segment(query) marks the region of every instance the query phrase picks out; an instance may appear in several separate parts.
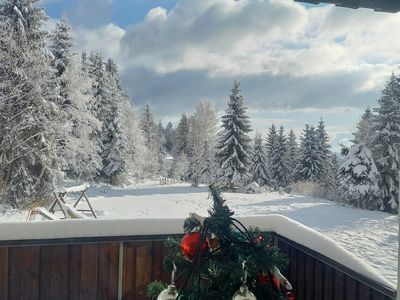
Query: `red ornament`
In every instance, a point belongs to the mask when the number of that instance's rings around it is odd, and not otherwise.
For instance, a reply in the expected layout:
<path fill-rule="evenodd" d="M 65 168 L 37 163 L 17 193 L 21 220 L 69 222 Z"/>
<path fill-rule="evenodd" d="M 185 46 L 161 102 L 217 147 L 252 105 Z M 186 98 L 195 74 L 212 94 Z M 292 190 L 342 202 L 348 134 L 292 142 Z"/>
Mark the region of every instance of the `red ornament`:
<path fill-rule="evenodd" d="M 266 273 L 263 272 L 263 273 L 259 275 L 258 279 L 259 281 L 262 285 L 266 285 L 270 280 L 270 276 Z"/>
<path fill-rule="evenodd" d="M 181 243 L 181 247 L 183 255 L 186 259 L 191 260 L 194 258 L 197 252 L 199 243 L 200 243 L 201 236 L 200 232 L 193 232 L 186 234 L 182 239 Z M 206 241 L 205 241 L 201 248 L 201 252 L 203 252 L 207 249 L 208 245 Z"/>
<path fill-rule="evenodd" d="M 287 300 L 295 300 L 294 295 L 290 292 L 286 292 L 286 296 Z"/>

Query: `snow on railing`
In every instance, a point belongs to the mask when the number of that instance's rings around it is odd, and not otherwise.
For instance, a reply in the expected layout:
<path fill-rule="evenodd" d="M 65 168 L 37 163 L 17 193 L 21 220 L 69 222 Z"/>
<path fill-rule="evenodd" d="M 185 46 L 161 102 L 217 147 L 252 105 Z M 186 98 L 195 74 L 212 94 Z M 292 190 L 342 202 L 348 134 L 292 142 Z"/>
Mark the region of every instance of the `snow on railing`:
<path fill-rule="evenodd" d="M 184 220 L 181 218 L 159 219 L 146 218 L 148 219 L 129 219 L 65 220 L 34 222 L 4 223 L 0 225 L 0 241 L 42 240 L 91 237 L 132 236 L 165 235 L 182 234 L 183 230 L 182 225 Z M 391 288 L 395 289 L 394 284 L 390 282 L 363 261 L 346 250 L 333 240 L 314 230 L 284 216 L 280 215 L 266 215 L 268 216 L 245 217 L 237 218 L 246 226 L 258 227 L 261 231 L 270 232 L 274 232 L 308 248 L 313 250 L 375 281 Z"/>

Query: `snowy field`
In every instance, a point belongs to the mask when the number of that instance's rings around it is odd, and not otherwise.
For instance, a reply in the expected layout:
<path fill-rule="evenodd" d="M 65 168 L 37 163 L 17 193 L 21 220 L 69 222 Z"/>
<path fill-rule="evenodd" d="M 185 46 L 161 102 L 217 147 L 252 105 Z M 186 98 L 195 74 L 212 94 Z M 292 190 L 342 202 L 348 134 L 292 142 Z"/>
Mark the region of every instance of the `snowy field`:
<path fill-rule="evenodd" d="M 342 206 L 326 200 L 308 197 L 288 195 L 280 195 L 276 193 L 252 194 L 224 193 L 227 203 L 237 216 L 257 216 L 269 214 L 282 214 L 322 233 L 336 241 L 349 251 L 368 263 L 387 279 L 391 282 L 396 283 L 397 271 L 397 242 L 398 217 L 385 213 L 368 211 Z M 212 201 L 208 197 L 207 187 L 192 188 L 187 184 L 159 185 L 155 183 L 147 183 L 123 188 L 98 187 L 91 188 L 88 194 L 92 204 L 100 218 L 165 218 L 186 217 L 189 212 L 196 212 L 202 215 L 206 215 Z M 0 221 L 26 221 L 27 211 L 11 210 L 5 210 L 0 207 Z"/>

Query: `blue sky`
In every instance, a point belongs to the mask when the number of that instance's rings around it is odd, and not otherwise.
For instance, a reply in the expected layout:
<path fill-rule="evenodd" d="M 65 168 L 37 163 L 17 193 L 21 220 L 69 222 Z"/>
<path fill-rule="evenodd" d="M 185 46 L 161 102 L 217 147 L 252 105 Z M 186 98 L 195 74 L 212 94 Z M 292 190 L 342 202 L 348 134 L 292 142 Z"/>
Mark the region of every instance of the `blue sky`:
<path fill-rule="evenodd" d="M 177 121 L 182 112 L 190 114 L 200 100 L 207 99 L 215 103 L 220 112 L 224 110 L 232 83 L 236 78 L 242 82 L 242 89 L 253 123 L 254 130 L 264 134 L 273 123 L 295 130 L 299 135 L 305 123 L 314 124 L 322 117 L 325 121 L 335 150 L 339 149 L 339 143 L 349 139 L 359 117 L 367 106 L 374 107 L 388 75 L 398 68 L 400 48 L 400 14 L 375 13 L 367 9 L 354 10 L 334 7 L 330 5 L 305 5 L 289 0 L 176 0 L 42 0 L 53 23 L 66 11 L 71 21 L 77 49 L 100 52 L 106 57 L 111 56 L 118 62 L 123 81 L 139 110 L 146 102 L 152 106 L 158 118 L 164 121 Z"/>
<path fill-rule="evenodd" d="M 74 19 L 73 21 L 80 25 L 84 24 L 90 26 L 103 25 L 111 22 L 119 26 L 124 27 L 142 20 L 149 10 L 157 6 L 161 6 L 169 10 L 173 8 L 176 5 L 177 1 L 167 0 L 120 0 L 111 1 L 95 0 L 90 1 L 82 0 L 46 0 L 44 4 L 47 14 L 53 18 L 58 18 L 63 12 L 67 12 Z M 83 13 L 79 10 L 82 8 L 93 11 L 87 14 L 98 13 L 97 18 L 85 18 Z"/>

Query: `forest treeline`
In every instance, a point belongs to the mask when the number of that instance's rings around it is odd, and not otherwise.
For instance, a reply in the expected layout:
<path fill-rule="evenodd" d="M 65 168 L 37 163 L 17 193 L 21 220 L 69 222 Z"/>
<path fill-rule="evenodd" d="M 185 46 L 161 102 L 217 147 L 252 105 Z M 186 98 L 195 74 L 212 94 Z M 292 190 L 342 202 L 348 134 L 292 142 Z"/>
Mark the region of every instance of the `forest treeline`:
<path fill-rule="evenodd" d="M 38 7 L 35 0 L 4 0 L 0 6 L 0 172 L 1 201 L 14 207 L 23 207 L 34 203 L 47 201 L 54 190 L 66 180 L 123 184 L 128 176 L 147 178 L 161 177 L 189 181 L 195 186 L 201 184 L 214 184 L 224 189 L 237 189 L 254 182 L 271 190 L 284 190 L 315 195 L 365 208 L 396 212 L 398 208 L 398 182 L 400 137 L 400 78 L 393 74 L 388 81 L 375 109 L 367 109 L 359 122 L 351 147 L 343 147 L 341 158 L 331 151 L 324 121 L 306 125 L 298 141 L 294 132 L 272 123 L 264 138 L 258 133 L 253 135 L 250 121 L 238 82 L 234 82 L 224 115 L 219 119 L 215 106 L 210 101 L 201 101 L 191 115 L 183 114 L 175 127 L 170 121 L 165 127 L 154 115 L 149 104 L 141 112 L 137 112 L 130 97 L 121 82 L 118 66 L 112 58 L 105 58 L 97 53 L 76 52 L 71 34 L 71 29 L 67 17 L 63 16 L 51 33 L 44 30 L 47 17 L 43 9 Z"/>

